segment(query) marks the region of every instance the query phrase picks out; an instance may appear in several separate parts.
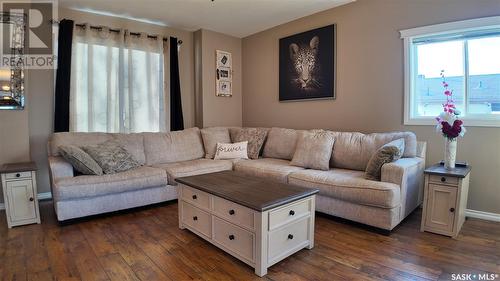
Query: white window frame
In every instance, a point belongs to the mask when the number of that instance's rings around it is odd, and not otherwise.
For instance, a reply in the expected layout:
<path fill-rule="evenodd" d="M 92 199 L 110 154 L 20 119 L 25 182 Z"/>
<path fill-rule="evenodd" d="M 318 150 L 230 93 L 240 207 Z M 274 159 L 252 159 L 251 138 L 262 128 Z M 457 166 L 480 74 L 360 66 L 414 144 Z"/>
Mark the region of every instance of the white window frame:
<path fill-rule="evenodd" d="M 460 21 L 427 26 L 403 30 L 400 31 L 401 38 L 404 42 L 404 125 L 436 125 L 435 117 L 425 116 L 412 116 L 412 100 L 413 98 L 412 91 L 415 85 L 414 77 L 416 63 L 415 60 L 415 48 L 412 43 L 414 39 L 436 35 L 443 35 L 452 33 L 485 30 L 495 28 L 500 28 L 500 16 L 489 17 Z M 467 115 L 462 117 L 466 126 L 500 127 L 500 115 Z M 468 64 L 467 60 L 465 63 Z M 467 103 L 466 99 L 464 102 Z"/>

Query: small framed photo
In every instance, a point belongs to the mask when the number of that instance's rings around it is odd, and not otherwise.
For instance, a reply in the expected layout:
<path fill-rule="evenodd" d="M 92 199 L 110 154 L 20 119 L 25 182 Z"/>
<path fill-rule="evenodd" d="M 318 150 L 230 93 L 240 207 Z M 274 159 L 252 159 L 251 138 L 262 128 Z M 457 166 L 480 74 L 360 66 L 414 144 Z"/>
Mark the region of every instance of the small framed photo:
<path fill-rule="evenodd" d="M 223 51 L 218 50 L 216 51 L 217 61 L 217 67 L 232 67 L 232 57 L 231 53 Z"/>
<path fill-rule="evenodd" d="M 217 83 L 217 96 L 231 96 L 232 94 L 232 83 L 229 81 L 219 80 Z"/>

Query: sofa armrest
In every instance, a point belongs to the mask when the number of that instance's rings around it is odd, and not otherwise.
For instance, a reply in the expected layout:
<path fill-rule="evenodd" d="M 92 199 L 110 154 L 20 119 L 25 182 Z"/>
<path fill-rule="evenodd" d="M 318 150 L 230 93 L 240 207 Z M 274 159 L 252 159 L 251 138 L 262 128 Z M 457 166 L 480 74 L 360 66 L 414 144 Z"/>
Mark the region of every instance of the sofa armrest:
<path fill-rule="evenodd" d="M 402 158 L 394 162 L 385 164 L 382 166 L 381 177 L 381 181 L 392 183 L 399 185 L 401 189 L 400 191 L 401 195 L 401 208 L 400 217 L 401 221 L 405 217 L 421 204 L 423 192 L 423 172 L 425 168 L 425 159 L 418 157 L 412 158 Z"/>
<path fill-rule="evenodd" d="M 418 141 L 417 144 L 417 153 L 416 155 L 417 157 L 425 159 L 426 157 L 426 152 L 427 148 L 426 146 L 426 142 L 420 141 Z"/>
<path fill-rule="evenodd" d="M 61 157 L 48 156 L 49 167 L 51 180 L 52 181 L 56 179 L 68 177 L 73 177 L 74 175 L 74 171 L 72 165 L 63 158 Z"/>

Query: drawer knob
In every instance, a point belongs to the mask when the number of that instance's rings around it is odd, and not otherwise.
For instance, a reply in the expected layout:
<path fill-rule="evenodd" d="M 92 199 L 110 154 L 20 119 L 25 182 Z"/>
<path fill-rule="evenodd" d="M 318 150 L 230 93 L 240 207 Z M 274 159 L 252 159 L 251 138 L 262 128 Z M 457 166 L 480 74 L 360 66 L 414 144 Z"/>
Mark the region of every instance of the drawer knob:
<path fill-rule="evenodd" d="M 234 240 L 235 238 L 235 236 L 231 234 L 231 236 L 230 234 L 228 238 L 230 239 L 228 240 Z"/>
<path fill-rule="evenodd" d="M 199 220 L 198 219 L 197 216 L 194 216 L 193 219 L 195 221 Z"/>
<path fill-rule="evenodd" d="M 295 237 L 291 234 L 289 234 L 288 236 L 288 240 L 289 238 L 290 240 L 294 238 Z"/>
<path fill-rule="evenodd" d="M 194 200 L 198 199 L 197 198 L 197 195 L 193 195 L 192 198 Z"/>
<path fill-rule="evenodd" d="M 229 209 L 229 214 L 232 215 L 236 214 L 235 213 L 235 210 L 231 209 L 230 211 Z"/>
<path fill-rule="evenodd" d="M 30 196 L 29 201 L 34 201 L 34 199 L 35 198 L 31 197 Z"/>
<path fill-rule="evenodd" d="M 455 212 L 455 208 L 450 208 L 450 212 L 453 212 L 451 213 Z"/>
<path fill-rule="evenodd" d="M 445 182 L 446 180 L 446 178 L 445 177 L 441 177 L 441 182 Z"/>
<path fill-rule="evenodd" d="M 290 210 L 289 214 L 290 216 L 294 216 L 295 214 L 294 210 Z"/>
<path fill-rule="evenodd" d="M 21 176 L 20 173 L 16 173 L 16 175 L 15 176 L 19 178 Z"/>

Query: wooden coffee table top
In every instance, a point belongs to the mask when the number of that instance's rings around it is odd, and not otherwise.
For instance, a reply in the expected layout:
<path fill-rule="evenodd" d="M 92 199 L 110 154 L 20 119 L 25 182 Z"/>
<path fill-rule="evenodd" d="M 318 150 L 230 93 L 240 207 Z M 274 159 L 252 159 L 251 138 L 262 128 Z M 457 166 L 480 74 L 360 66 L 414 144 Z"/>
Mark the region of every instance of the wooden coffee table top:
<path fill-rule="evenodd" d="M 223 198 L 260 212 L 268 210 L 312 195 L 318 193 L 319 189 L 312 189 L 274 182 L 269 180 L 257 178 L 232 171 L 225 171 L 214 173 L 178 178 L 177 177 L 176 181 L 183 184 Z"/>

